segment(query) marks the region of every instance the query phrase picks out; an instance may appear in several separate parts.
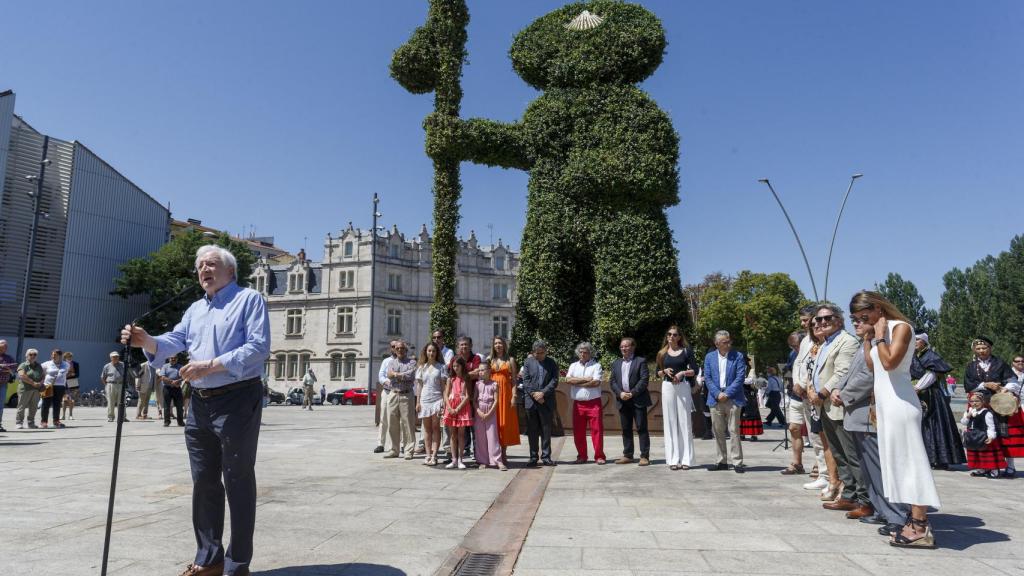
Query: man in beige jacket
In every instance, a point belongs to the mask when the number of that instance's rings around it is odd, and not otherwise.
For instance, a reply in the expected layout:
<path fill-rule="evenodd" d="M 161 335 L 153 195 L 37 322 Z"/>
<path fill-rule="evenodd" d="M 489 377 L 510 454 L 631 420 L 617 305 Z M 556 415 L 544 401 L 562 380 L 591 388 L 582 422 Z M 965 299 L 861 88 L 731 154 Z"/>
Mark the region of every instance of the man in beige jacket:
<path fill-rule="evenodd" d="M 819 349 L 812 376 L 813 390 L 809 391 L 808 397 L 821 419 L 822 429 L 837 465 L 839 477 L 844 487 L 840 499 L 822 504 L 825 509 L 846 511 L 865 510 L 870 514 L 869 503 L 866 488 L 859 480 L 860 470 L 852 435 L 843 428 L 844 409 L 842 405 L 832 402 L 833 393 L 838 396 L 838 389 L 845 379 L 859 344 L 857 339 L 844 330 L 844 318 L 842 309 L 832 303 L 823 303 L 818 309 L 812 321 L 825 337 L 825 341 Z"/>

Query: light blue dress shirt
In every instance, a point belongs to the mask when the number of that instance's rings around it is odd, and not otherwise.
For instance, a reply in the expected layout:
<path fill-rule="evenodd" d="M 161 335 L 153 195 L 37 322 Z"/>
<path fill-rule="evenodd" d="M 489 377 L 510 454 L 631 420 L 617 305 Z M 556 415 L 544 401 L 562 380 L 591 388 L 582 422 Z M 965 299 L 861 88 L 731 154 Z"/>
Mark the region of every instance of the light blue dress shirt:
<path fill-rule="evenodd" d="M 216 388 L 239 381 L 262 376 L 270 348 L 269 318 L 263 297 L 256 291 L 238 286 L 235 282 L 231 282 L 212 297 L 205 296 L 192 304 L 172 331 L 156 337 L 156 354 L 148 357 L 151 361 L 164 359 L 187 349 L 191 361 L 218 360 L 226 370 L 192 381 L 191 386 L 201 389 Z"/>

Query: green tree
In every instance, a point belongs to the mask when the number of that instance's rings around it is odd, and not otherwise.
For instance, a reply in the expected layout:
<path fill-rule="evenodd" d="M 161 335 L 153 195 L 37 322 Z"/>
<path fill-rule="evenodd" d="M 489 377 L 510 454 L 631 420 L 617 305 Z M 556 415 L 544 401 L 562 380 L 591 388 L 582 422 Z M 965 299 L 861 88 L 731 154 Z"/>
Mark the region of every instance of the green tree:
<path fill-rule="evenodd" d="M 148 296 L 151 307 L 159 305 L 184 289 L 191 287 L 191 291 L 141 321 L 141 325 L 149 331 L 158 333 L 173 328 L 189 305 L 203 295 L 195 270 L 195 255 L 199 247 L 206 244 L 216 244 L 225 248 L 235 255 L 238 267 L 237 272 L 238 285 L 246 286 L 256 260 L 245 243 L 224 234 L 211 238 L 196 230 L 191 230 L 176 237 L 146 258 L 132 259 L 121 266 L 122 276 L 115 280 L 115 289 L 111 292 L 125 298 L 138 295 Z"/>
<path fill-rule="evenodd" d="M 876 289 L 906 315 L 915 328 L 927 332 L 932 332 L 938 320 L 938 313 L 934 310 L 926 307 L 924 299 L 920 294 L 916 286 L 912 281 L 906 280 L 899 274 L 890 272 L 887 276 L 886 280 L 880 284 L 876 284 Z"/>
<path fill-rule="evenodd" d="M 742 271 L 734 278 L 717 275 L 708 277 L 702 290 L 695 330 L 697 350 L 712 348 L 714 332 L 725 329 L 731 333 L 734 347 L 756 358 L 760 369 L 784 361 L 789 351 L 786 341 L 789 334 L 800 326 L 796 312 L 806 300 L 796 283 L 787 274 L 781 273 L 770 274 Z"/>
<path fill-rule="evenodd" d="M 415 29 L 409 41 L 394 52 L 390 68 L 391 76 L 401 85 L 414 94 L 434 93 L 434 114 L 446 118 L 459 118 L 462 97 L 461 80 L 469 15 L 465 0 L 430 0 L 426 24 Z M 434 165 L 434 202 L 433 213 L 434 229 L 432 265 L 434 284 L 434 299 L 430 311 L 430 330 L 442 329 L 448 334 L 455 334 L 458 316 L 455 304 L 455 281 L 457 246 L 456 232 L 460 218 L 459 205 L 461 190 L 459 158 L 427 148 Z"/>

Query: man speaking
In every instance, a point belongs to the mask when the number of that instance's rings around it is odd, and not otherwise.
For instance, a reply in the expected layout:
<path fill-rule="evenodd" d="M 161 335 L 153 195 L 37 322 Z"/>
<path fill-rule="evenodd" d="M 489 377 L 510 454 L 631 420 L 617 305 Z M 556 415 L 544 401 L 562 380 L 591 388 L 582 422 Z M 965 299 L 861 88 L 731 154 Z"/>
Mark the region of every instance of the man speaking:
<path fill-rule="evenodd" d="M 193 523 L 197 544 L 196 560 L 183 571 L 182 576 L 247 576 L 252 555 L 256 504 L 255 460 L 262 408 L 262 374 L 270 346 L 268 314 L 262 296 L 256 291 L 238 286 L 236 258 L 229 251 L 214 245 L 205 245 L 196 252 L 195 268 L 205 296 L 192 304 L 172 331 L 154 338 L 140 327 L 126 326 L 122 331 L 122 341 L 143 349 L 150 361 L 170 357 L 182 351 L 188 351 L 189 361 L 180 371 L 181 377 L 191 383 L 193 390 L 185 431 L 193 482 Z M 226 553 L 222 544 L 225 490 L 231 514 L 231 541 Z"/>

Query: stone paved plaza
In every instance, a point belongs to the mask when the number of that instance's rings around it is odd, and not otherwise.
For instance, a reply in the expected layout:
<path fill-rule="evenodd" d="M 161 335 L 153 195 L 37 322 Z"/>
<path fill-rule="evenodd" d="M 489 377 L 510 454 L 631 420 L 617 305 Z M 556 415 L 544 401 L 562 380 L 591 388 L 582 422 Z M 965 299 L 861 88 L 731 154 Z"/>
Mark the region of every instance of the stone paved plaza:
<path fill-rule="evenodd" d="M 260 492 L 253 573 L 264 575 L 448 575 L 459 550 L 487 551 L 494 525 L 510 507 L 542 498 L 522 548 L 514 564 L 515 574 L 526 576 L 698 574 L 972 574 L 1024 574 L 1024 481 L 974 479 L 962 471 L 936 473 L 944 508 L 932 517 L 940 550 L 908 551 L 892 548 L 869 526 L 822 509 L 817 498 L 799 486 L 804 481 L 778 475 L 788 457 L 772 450 L 782 431 L 771 428 L 759 442 L 743 444 L 749 472 L 670 471 L 662 462 L 662 439 L 652 438 L 652 467 L 570 465 L 575 453 L 571 441 L 554 443 L 562 464 L 554 469 L 524 470 L 525 444 L 512 452 L 514 469 L 506 473 L 490 470 L 449 471 L 421 466 L 422 461 L 384 460 L 370 451 L 376 442 L 371 410 L 365 407 L 323 407 L 312 412 L 273 406 L 264 411 L 257 470 Z M 94 575 L 99 574 L 114 431 L 101 408 L 79 408 L 69 430 L 13 431 L 0 435 L 0 473 L 6 493 L 0 523 L 0 575 Z M 181 430 L 151 421 L 125 424 L 109 573 L 125 575 L 177 574 L 194 554 L 188 465 Z M 697 461 L 704 465 L 713 460 L 713 442 L 697 440 Z M 616 433 L 607 434 L 607 453 L 614 456 L 621 445 Z"/>

